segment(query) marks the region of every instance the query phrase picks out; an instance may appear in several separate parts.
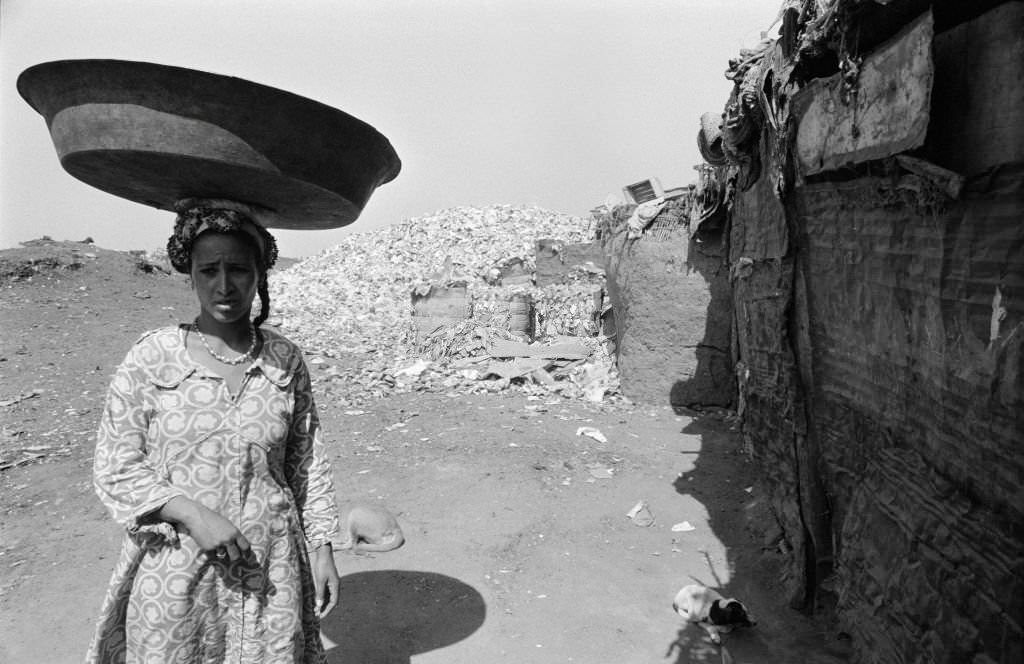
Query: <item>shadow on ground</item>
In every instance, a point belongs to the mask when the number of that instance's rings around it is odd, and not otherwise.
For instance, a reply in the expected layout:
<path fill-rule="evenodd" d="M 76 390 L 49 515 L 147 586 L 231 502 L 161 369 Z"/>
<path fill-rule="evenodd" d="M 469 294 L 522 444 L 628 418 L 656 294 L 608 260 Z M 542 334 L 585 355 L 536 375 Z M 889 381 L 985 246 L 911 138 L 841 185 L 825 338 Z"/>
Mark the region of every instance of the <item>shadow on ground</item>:
<path fill-rule="evenodd" d="M 342 577 L 339 595 L 343 599 L 334 611 L 325 618 L 321 626 L 329 664 L 399 664 L 411 661 L 412 656 L 447 646 L 467 638 L 483 624 L 487 608 L 481 594 L 472 587 L 452 577 L 430 572 L 395 570 L 356 572 Z"/>
<path fill-rule="evenodd" d="M 680 474 L 673 483 L 678 494 L 691 496 L 707 508 L 709 526 L 727 551 L 727 561 L 716 564 L 705 552 L 707 564 L 703 571 L 690 575 L 690 581 L 715 589 L 725 597 L 739 598 L 748 608 L 758 625 L 723 635 L 723 646 L 713 646 L 697 625 L 683 626 L 666 653 L 666 661 L 676 664 L 695 662 L 750 662 L 799 662 L 803 664 L 838 664 L 849 660 L 849 643 L 839 639 L 823 618 L 808 616 L 787 606 L 781 576 L 786 568 L 782 552 L 778 549 L 780 532 L 763 493 L 758 489 L 756 467 L 742 450 L 741 437 L 731 427 L 729 419 L 714 415 L 691 413 L 692 419 L 680 433 L 701 436 L 701 450 L 691 470 Z"/>

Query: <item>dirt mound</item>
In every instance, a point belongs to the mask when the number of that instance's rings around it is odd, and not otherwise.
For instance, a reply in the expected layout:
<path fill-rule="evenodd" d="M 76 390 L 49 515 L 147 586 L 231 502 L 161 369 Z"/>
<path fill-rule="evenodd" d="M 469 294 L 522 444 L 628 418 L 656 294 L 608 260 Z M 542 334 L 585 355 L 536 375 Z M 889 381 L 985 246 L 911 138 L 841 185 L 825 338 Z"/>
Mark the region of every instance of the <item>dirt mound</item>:
<path fill-rule="evenodd" d="M 191 318 L 194 300 L 183 275 L 172 274 L 148 259 L 146 253 L 107 250 L 86 242 L 64 242 L 41 238 L 12 249 L 0 250 L 0 402 L 4 418 L 0 436 L 0 469 L 49 458 L 71 455 L 91 438 L 110 374 L 136 337 L 144 330 Z"/>
<path fill-rule="evenodd" d="M 145 251 L 120 252 L 100 248 L 88 241 L 79 242 L 57 241 L 45 237 L 22 243 L 22 247 L 0 250 L 0 287 L 16 282 L 30 282 L 34 279 L 48 279 L 59 278 L 73 272 L 84 270 L 83 274 L 100 275 L 111 275 L 122 274 L 129 278 L 136 273 L 150 274 L 154 272 L 169 273 L 168 268 L 151 259 Z"/>

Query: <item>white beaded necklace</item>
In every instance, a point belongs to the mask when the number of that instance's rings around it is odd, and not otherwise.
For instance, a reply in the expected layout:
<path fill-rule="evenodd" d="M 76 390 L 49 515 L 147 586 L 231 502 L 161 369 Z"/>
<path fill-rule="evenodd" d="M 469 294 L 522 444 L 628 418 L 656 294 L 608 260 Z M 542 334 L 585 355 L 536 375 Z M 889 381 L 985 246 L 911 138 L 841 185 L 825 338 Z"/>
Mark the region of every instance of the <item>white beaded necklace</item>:
<path fill-rule="evenodd" d="M 249 347 L 245 353 L 240 355 L 233 359 L 224 357 L 213 350 L 207 339 L 200 329 L 197 317 L 192 326 L 197 333 L 204 347 L 211 356 L 222 363 L 233 366 L 238 365 L 252 358 L 254 352 L 257 344 L 257 339 L 255 326 L 250 323 L 250 330 L 251 342 Z"/>

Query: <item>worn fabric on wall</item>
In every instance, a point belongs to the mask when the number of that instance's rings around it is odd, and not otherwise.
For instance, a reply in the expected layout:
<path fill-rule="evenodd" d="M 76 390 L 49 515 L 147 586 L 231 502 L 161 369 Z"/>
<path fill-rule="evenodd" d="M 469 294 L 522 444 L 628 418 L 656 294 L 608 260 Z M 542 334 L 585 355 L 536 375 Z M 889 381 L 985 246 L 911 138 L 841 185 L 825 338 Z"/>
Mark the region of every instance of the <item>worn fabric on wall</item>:
<path fill-rule="evenodd" d="M 976 653 L 1015 652 L 1003 661 L 1024 660 L 1024 640 L 1019 619 L 1024 613 L 1024 561 L 1018 524 L 1024 523 L 1021 479 L 1024 475 L 1024 377 L 1021 362 L 1024 352 L 1024 168 L 1018 164 L 969 181 L 959 203 L 938 206 L 898 187 L 898 181 L 870 178 L 837 184 L 820 184 L 797 190 L 798 227 L 808 257 L 807 299 L 815 404 L 811 426 L 819 433 L 838 540 L 839 615 L 862 649 L 883 661 L 911 661 L 920 641 L 936 661 L 967 661 Z"/>
<path fill-rule="evenodd" d="M 736 324 L 737 367 L 744 420 L 744 436 L 753 457 L 763 472 L 763 485 L 769 496 L 773 511 L 783 531 L 785 546 L 790 552 L 784 582 L 789 602 L 795 606 L 803 606 L 809 587 L 805 563 L 809 545 L 802 511 L 801 496 L 800 445 L 806 442 L 802 429 L 802 400 L 789 324 L 789 313 L 793 305 L 794 262 L 789 247 L 789 236 L 783 207 L 775 196 L 771 178 L 763 175 L 750 188 L 736 195 L 730 229 L 730 261 Z"/>

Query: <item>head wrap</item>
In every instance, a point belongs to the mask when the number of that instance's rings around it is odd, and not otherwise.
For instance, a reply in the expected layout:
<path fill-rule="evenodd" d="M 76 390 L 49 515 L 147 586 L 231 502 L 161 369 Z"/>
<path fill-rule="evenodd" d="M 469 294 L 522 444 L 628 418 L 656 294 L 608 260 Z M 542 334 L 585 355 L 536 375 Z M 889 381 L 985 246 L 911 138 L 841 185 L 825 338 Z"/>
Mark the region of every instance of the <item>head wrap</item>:
<path fill-rule="evenodd" d="M 178 212 L 173 233 L 167 244 L 167 254 L 172 265 L 178 272 L 189 274 L 191 267 L 191 255 L 195 240 L 204 232 L 243 233 L 252 240 L 259 253 L 257 262 L 261 272 L 265 273 L 276 263 L 278 251 L 275 239 L 264 227 L 254 222 L 251 216 L 236 205 L 226 206 L 227 202 L 213 201 L 197 201 L 193 199 L 187 199 L 176 206 Z"/>

